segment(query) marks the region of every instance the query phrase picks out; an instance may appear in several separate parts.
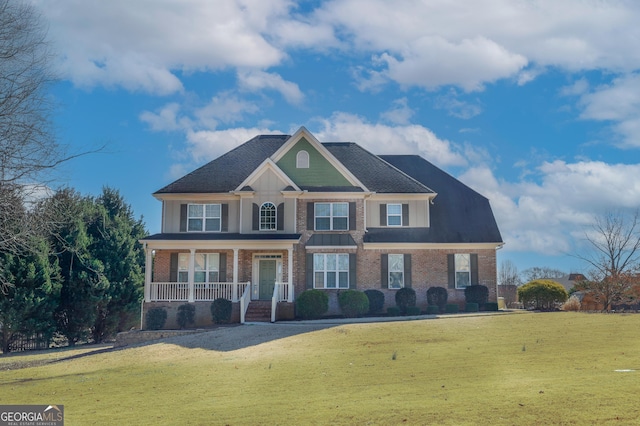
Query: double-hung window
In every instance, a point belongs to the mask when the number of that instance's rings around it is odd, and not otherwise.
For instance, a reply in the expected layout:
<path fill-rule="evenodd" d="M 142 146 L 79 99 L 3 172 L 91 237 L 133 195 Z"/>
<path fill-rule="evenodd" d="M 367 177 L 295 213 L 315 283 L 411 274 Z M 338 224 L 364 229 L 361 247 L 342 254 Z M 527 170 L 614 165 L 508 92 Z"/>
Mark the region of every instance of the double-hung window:
<path fill-rule="evenodd" d="M 269 231 L 277 229 L 277 211 L 276 207 L 273 203 L 267 202 L 260 207 L 260 225 L 259 229 L 262 231 Z"/>
<path fill-rule="evenodd" d="M 467 287 L 471 284 L 471 271 L 470 254 L 455 254 L 455 288 L 459 289 L 463 289 Z"/>
<path fill-rule="evenodd" d="M 198 231 L 217 232 L 221 231 L 221 204 L 188 204 L 188 215 L 187 219 L 188 223 L 187 228 L 188 231 Z"/>
<path fill-rule="evenodd" d="M 315 230 L 319 231 L 336 230 L 349 230 L 349 203 L 315 203 Z"/>
<path fill-rule="evenodd" d="M 219 282 L 219 253 L 196 253 L 194 260 L 195 264 L 194 273 L 194 283 L 204 283 Z M 178 257 L 178 281 L 184 283 L 188 282 L 188 275 L 190 254 L 186 253 L 180 253 Z"/>
<path fill-rule="evenodd" d="M 402 204 L 387 204 L 387 226 L 402 226 Z"/>
<path fill-rule="evenodd" d="M 393 289 L 398 289 L 404 287 L 404 254 L 388 254 L 388 288 Z"/>
<path fill-rule="evenodd" d="M 349 288 L 349 254 L 314 254 L 313 257 L 314 284 L 314 288 Z"/>

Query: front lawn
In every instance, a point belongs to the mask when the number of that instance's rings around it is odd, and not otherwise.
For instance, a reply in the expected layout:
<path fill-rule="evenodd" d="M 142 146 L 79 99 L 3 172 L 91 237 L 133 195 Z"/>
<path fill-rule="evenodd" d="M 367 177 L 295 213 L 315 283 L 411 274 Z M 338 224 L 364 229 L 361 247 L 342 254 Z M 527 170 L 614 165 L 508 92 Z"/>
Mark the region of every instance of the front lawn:
<path fill-rule="evenodd" d="M 633 424 L 640 420 L 637 397 L 640 393 L 640 314 L 614 315 L 558 312 L 554 313 L 442 318 L 416 321 L 343 325 L 225 352 L 160 343 L 86 356 L 51 364 L 0 372 L 0 390 L 3 404 L 64 404 L 67 424 L 448 424 L 452 425 Z"/>

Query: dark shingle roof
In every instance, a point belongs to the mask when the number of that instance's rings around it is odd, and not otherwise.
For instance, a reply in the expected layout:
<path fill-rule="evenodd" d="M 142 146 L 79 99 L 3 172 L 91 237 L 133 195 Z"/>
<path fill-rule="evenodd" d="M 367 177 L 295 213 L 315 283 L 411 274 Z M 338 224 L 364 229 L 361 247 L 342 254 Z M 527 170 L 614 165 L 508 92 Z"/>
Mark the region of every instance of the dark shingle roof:
<path fill-rule="evenodd" d="M 290 135 L 259 135 L 243 144 L 157 191 L 156 194 L 173 193 L 214 193 L 227 192 L 235 189 L 266 159 L 274 153 L 289 139 Z"/>
<path fill-rule="evenodd" d="M 433 193 L 433 191 L 428 187 L 399 171 L 392 165 L 382 160 L 380 157 L 373 154 L 356 144 L 351 142 L 322 143 L 356 178 L 357 178 L 371 191 L 379 193 Z"/>
<path fill-rule="evenodd" d="M 307 241 L 306 245 L 307 247 L 314 246 L 331 246 L 335 247 L 340 246 L 348 246 L 355 247 L 358 245 L 350 234 L 330 234 L 316 233 Z"/>
<path fill-rule="evenodd" d="M 432 189 L 438 194 L 430 209 L 430 226 L 429 231 L 425 236 L 427 242 L 476 243 L 486 242 L 501 243 L 502 238 L 490 205 L 489 200 L 421 157 L 416 155 L 380 155 L 382 159 L 393 165 L 408 175 Z"/>

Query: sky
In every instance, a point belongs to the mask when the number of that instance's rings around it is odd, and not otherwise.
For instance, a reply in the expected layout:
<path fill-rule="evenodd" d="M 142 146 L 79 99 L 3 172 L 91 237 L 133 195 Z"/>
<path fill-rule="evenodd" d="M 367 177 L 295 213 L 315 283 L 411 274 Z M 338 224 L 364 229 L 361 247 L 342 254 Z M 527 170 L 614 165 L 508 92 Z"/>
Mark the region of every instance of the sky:
<path fill-rule="evenodd" d="M 60 183 L 87 195 L 98 195 L 105 185 L 119 190 L 152 234 L 160 231 L 161 204 L 151 193 L 258 134 L 292 134 L 303 125 L 322 142 L 352 141 L 377 154 L 419 154 L 489 199 L 506 245 L 498 252 L 498 262 L 511 261 L 520 271 L 532 267 L 550 267 L 569 272 L 584 272 L 586 265 L 575 255 L 588 252 L 585 236 L 592 228 L 594 218 L 609 211 L 631 212 L 640 206 L 640 4 L 634 0 L 415 0 L 399 1 L 375 0 L 295 1 L 279 0 L 30 0 L 47 23 L 58 81 L 53 88 L 55 136 L 70 152 L 101 151 L 72 160 L 60 170 Z"/>

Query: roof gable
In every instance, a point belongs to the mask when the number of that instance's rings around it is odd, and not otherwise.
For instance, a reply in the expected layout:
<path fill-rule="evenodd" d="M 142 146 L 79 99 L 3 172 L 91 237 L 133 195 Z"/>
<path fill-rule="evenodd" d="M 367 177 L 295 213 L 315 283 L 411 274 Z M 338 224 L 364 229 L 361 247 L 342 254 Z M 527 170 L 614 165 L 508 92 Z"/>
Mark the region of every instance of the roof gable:
<path fill-rule="evenodd" d="M 278 151 L 270 157 L 299 187 L 306 189 L 334 187 L 341 188 L 352 188 L 359 191 L 367 189 L 349 169 L 345 166 L 321 143 L 305 128 L 301 127 Z M 297 156 L 300 151 L 306 151 L 309 157 L 309 164 L 307 168 L 297 168 Z"/>
<path fill-rule="evenodd" d="M 276 178 L 282 182 L 284 188 L 291 187 L 291 190 L 299 190 L 296 184 L 270 159 L 267 159 L 257 168 L 241 183 L 237 186 L 236 191 L 242 191 L 244 187 L 254 187 L 254 184 L 269 172 L 276 176 Z"/>

